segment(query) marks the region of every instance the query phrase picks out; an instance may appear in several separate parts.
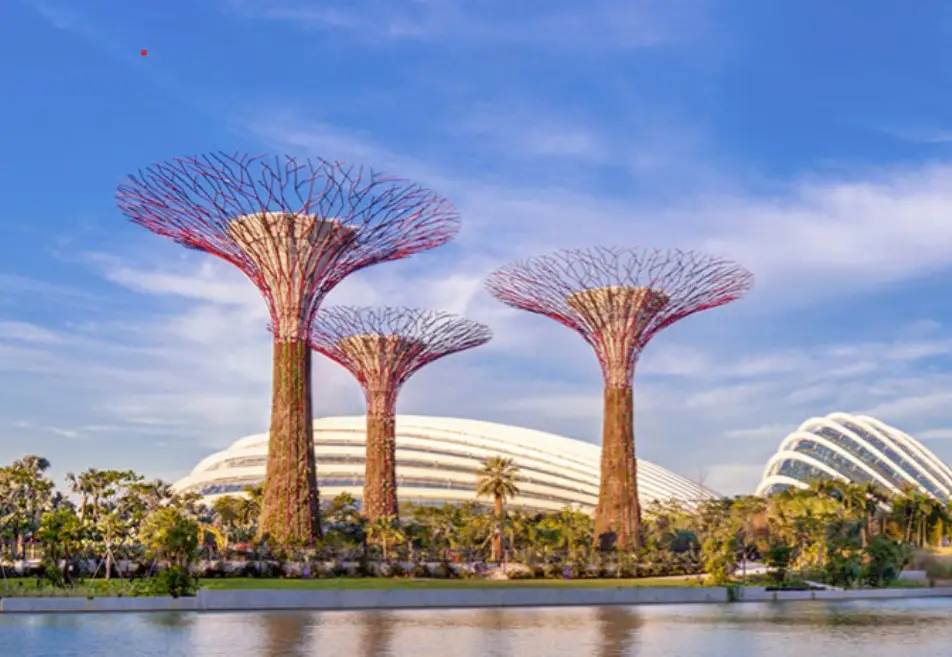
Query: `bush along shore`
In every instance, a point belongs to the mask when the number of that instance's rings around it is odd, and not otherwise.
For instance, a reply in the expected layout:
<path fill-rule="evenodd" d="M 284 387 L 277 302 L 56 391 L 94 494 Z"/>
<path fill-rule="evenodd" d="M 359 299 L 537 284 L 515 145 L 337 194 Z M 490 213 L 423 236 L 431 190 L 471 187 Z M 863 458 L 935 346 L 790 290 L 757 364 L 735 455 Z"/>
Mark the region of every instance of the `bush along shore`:
<path fill-rule="evenodd" d="M 821 481 L 804 490 L 790 489 L 766 498 L 750 496 L 708 500 L 686 505 L 658 500 L 645 506 L 640 548 L 628 551 L 594 548 L 592 516 L 571 508 L 540 514 L 507 507 L 516 492 L 516 468 L 504 459 L 489 459 L 478 475 L 477 501 L 458 505 L 430 506 L 401 504 L 399 517 L 384 517 L 368 523 L 354 498 L 345 493 L 323 503 L 324 538 L 312 546 L 276 545 L 257 530 L 262 488 L 253 486 L 239 495 L 219 497 L 208 506 L 195 494 L 176 494 L 163 481 L 146 481 L 134 472 L 92 469 L 66 478 L 71 500 L 46 475 L 48 461 L 30 455 L 0 470 L 0 597 L 32 595 L 139 596 L 191 596 L 204 583 L 220 581 L 335 581 L 345 588 L 360 580 L 443 582 L 490 579 L 561 581 L 565 583 L 604 579 L 627 585 L 646 578 L 679 577 L 677 585 L 767 585 L 775 590 L 806 589 L 818 583 L 841 588 L 895 586 L 904 567 L 922 571 L 925 584 L 944 584 L 952 578 L 952 557 L 946 547 L 952 532 L 949 507 L 912 489 L 891 496 L 873 486 Z"/>

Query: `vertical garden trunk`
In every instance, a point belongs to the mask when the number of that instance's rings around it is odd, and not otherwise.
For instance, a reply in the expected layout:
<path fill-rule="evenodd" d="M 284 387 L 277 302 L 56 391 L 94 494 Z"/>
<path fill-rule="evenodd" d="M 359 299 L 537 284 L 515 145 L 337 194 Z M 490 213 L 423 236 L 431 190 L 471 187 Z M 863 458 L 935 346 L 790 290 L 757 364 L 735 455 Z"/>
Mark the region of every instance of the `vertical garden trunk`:
<path fill-rule="evenodd" d="M 268 535 L 273 543 L 283 545 L 309 545 L 321 536 L 320 514 L 313 441 L 311 402 L 311 350 L 304 340 L 276 340 L 274 344 L 273 371 L 273 398 L 265 488 L 259 525 L 259 535 Z"/>
<path fill-rule="evenodd" d="M 604 394 L 603 442 L 601 456 L 601 470 L 599 498 L 595 514 L 595 546 L 605 545 L 606 537 L 614 537 L 614 545 L 623 549 L 640 547 L 641 520 L 638 493 L 633 420 L 633 392 L 631 386 L 619 387 L 606 386 Z"/>
<path fill-rule="evenodd" d="M 366 451 L 363 513 L 370 522 L 385 516 L 398 517 L 398 503 L 396 486 L 395 423 L 394 409 L 387 401 L 387 394 L 380 392 L 374 392 L 368 395 L 368 402 L 366 424 Z"/>

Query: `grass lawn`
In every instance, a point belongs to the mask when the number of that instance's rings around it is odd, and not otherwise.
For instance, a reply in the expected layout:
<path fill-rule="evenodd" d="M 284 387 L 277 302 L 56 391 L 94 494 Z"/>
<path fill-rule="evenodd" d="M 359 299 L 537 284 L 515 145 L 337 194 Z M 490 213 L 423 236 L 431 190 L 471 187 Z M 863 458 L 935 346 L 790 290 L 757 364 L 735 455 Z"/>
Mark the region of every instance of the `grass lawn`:
<path fill-rule="evenodd" d="M 397 578 L 339 578 L 317 579 L 251 578 L 214 578 L 201 580 L 201 588 L 213 590 L 321 590 L 344 589 L 349 590 L 372 589 L 449 589 L 530 587 L 534 588 L 571 587 L 593 588 L 645 586 L 674 587 L 699 587 L 697 578 L 668 577 L 661 578 L 619 579 L 615 578 L 574 580 L 553 579 L 509 580 Z M 106 597 L 120 595 L 127 597 L 133 595 L 133 588 L 127 581 L 114 580 L 107 586 L 103 580 L 78 584 L 75 588 L 66 589 L 53 587 L 41 582 L 38 586 L 35 578 L 0 580 L 0 597 Z"/>
<path fill-rule="evenodd" d="M 104 580 L 97 580 L 83 584 L 79 584 L 73 588 L 58 588 L 33 578 L 10 578 L 5 580 L 0 580 L 0 597 L 107 597 L 119 595 L 127 597 L 131 596 L 134 591 L 133 587 L 128 581 L 115 579 L 107 584 Z"/>
<path fill-rule="evenodd" d="M 699 587 L 697 578 L 666 577 L 656 578 L 622 579 L 618 578 L 565 580 L 561 579 L 534 579 L 512 580 L 398 578 L 340 578 L 318 579 L 281 579 L 237 578 L 203 579 L 201 585 L 203 589 L 218 590 L 267 589 L 296 590 L 343 589 L 439 589 L 532 587 L 537 588 L 567 587 L 598 588 L 646 586 L 671 587 Z"/>

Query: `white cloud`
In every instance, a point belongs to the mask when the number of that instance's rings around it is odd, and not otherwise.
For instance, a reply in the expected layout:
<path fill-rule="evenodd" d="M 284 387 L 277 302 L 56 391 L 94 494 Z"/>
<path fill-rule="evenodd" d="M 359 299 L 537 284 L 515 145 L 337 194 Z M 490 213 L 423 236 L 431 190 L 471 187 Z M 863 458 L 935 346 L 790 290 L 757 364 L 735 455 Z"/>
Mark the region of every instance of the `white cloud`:
<path fill-rule="evenodd" d="M 916 438 L 923 441 L 940 440 L 952 440 L 952 428 L 947 427 L 943 427 L 919 432 L 916 434 Z"/>
<path fill-rule="evenodd" d="M 705 467 L 704 485 L 725 495 L 750 494 L 752 487 L 749 482 L 757 483 L 760 479 L 763 471 L 763 464 L 714 463 Z"/>
<path fill-rule="evenodd" d="M 14 321 L 0 321 L 0 335 L 4 335 L 8 339 L 22 342 L 45 343 L 56 342 L 60 339 L 54 332 L 40 326 L 26 322 Z"/>
<path fill-rule="evenodd" d="M 779 443 L 780 439 L 790 433 L 795 428 L 794 426 L 779 424 L 772 424 L 752 428 L 732 430 L 727 431 L 723 434 L 725 438 L 746 441 L 774 441 Z"/>

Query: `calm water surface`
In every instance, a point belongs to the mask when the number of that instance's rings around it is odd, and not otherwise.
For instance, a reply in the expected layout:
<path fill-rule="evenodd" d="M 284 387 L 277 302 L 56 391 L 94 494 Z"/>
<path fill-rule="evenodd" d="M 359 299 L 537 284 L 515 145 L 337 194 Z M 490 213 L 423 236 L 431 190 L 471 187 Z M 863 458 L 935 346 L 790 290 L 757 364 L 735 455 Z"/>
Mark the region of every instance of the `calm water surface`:
<path fill-rule="evenodd" d="M 219 657 L 569 657 L 949 657 L 952 653 L 952 599 L 894 602 L 795 603 L 586 608 L 372 612 L 290 612 L 186 614 L 0 615 L 0 655 L 22 657 L 113 657 Z"/>

